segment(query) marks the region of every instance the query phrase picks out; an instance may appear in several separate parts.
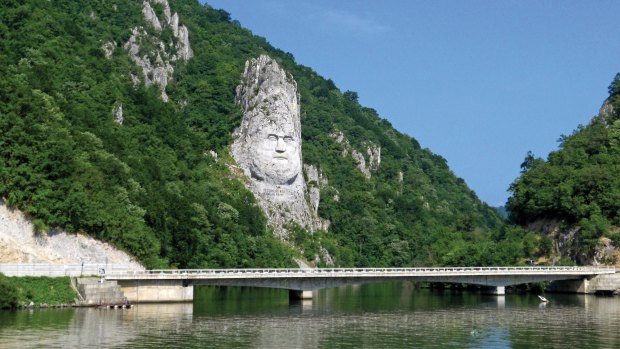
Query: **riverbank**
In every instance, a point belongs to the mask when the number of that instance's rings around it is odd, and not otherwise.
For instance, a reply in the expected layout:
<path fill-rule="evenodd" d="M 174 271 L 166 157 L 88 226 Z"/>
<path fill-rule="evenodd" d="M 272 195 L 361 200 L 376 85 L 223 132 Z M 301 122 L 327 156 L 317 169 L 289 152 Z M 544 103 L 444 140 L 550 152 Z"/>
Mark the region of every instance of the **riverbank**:
<path fill-rule="evenodd" d="M 10 277 L 0 274 L 0 308 L 7 309 L 22 307 L 56 307 L 71 306 L 78 297 L 77 293 L 71 286 L 70 277 Z"/>

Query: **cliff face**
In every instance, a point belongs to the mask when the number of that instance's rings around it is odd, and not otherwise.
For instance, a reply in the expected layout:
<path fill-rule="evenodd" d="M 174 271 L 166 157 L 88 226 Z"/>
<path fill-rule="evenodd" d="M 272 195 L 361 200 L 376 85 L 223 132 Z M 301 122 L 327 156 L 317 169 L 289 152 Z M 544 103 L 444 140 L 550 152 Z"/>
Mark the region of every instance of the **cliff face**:
<path fill-rule="evenodd" d="M 342 147 L 341 156 L 346 158 L 350 154 L 357 165 L 357 167 L 362 174 L 368 179 L 372 177 L 372 172 L 376 172 L 379 168 L 381 161 L 381 147 L 371 142 L 365 142 L 362 145 L 365 150 L 366 156 L 361 152 L 356 149 L 352 148 L 346 136 L 340 131 L 337 131 L 329 135 Z"/>
<path fill-rule="evenodd" d="M 187 28 L 179 22 L 179 17 L 177 13 L 172 14 L 168 0 L 144 0 L 142 12 L 145 22 L 150 26 L 151 34 L 142 26 L 136 26 L 131 29 L 131 35 L 123 47 L 128 53 L 130 57 L 140 68 L 142 72 L 142 77 L 131 74 L 131 79 L 135 85 L 143 81 L 146 86 L 154 85 L 158 87 L 161 92 L 162 101 L 168 102 L 169 98 L 166 92 L 166 88 L 174 73 L 175 61 L 187 61 L 193 56 Z M 159 18 L 150 2 L 162 6 L 163 10 L 163 18 Z M 163 40 L 161 33 L 167 29 L 172 30 L 172 38 L 168 40 Z M 103 46 L 109 52 L 110 43 Z"/>
<path fill-rule="evenodd" d="M 549 255 L 545 256 L 547 263 L 555 263 L 561 260 L 574 262 L 580 265 L 613 265 L 620 266 L 620 248 L 614 244 L 612 240 L 605 236 L 599 237 L 596 241 L 593 249 L 587 250 L 584 245 L 581 235 L 582 228 L 578 225 L 567 225 L 557 220 L 540 220 L 525 226 L 526 230 L 536 232 L 551 240 L 552 244 L 552 249 Z M 612 227 L 608 233 L 617 234 L 620 230 Z"/>
<path fill-rule="evenodd" d="M 105 263 L 125 265 L 132 269 L 145 269 L 142 265 L 126 253 L 117 249 L 111 245 L 81 234 L 69 234 L 59 229 L 37 234 L 31 221 L 17 210 L 7 208 L 4 201 L 0 200 L 0 263 L 15 263 L 84 264 L 101 264 Z"/>
<path fill-rule="evenodd" d="M 247 186 L 256 196 L 270 224 L 281 238 L 289 238 L 286 226 L 294 223 L 312 232 L 324 226 L 318 215 L 320 196 L 318 189 L 313 187 L 309 193 L 302 169 L 302 143 L 299 96 L 297 90 L 297 85 L 293 77 L 282 69 L 274 59 L 262 54 L 259 58 L 247 60 L 241 82 L 237 89 L 236 100 L 243 112 L 241 126 L 234 132 L 231 152 L 247 178 Z M 318 180 L 318 171 L 313 167 L 307 167 L 309 180 Z M 311 206 L 308 200 L 309 194 L 312 201 Z"/>

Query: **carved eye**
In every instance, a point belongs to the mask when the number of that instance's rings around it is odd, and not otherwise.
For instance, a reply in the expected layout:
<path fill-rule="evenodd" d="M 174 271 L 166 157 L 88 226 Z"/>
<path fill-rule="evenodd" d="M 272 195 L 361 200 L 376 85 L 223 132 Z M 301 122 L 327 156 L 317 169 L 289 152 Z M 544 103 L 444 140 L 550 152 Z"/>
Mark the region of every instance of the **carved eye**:
<path fill-rule="evenodd" d="M 293 138 L 289 136 L 286 136 L 283 138 L 284 142 L 288 143 L 293 142 Z"/>
<path fill-rule="evenodd" d="M 278 136 L 273 134 L 269 134 L 267 138 L 268 138 L 268 140 L 272 141 L 276 141 L 278 140 Z"/>

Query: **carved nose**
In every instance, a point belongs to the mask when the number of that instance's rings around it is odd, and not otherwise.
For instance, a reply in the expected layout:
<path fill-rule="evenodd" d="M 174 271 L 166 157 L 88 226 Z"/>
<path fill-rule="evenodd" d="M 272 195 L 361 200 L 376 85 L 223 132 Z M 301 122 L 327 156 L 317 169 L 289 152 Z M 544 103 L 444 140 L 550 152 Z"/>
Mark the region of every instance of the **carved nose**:
<path fill-rule="evenodd" d="M 279 138 L 277 142 L 276 148 L 276 152 L 281 153 L 285 152 L 286 150 L 286 148 L 283 140 L 281 139 L 283 138 Z"/>

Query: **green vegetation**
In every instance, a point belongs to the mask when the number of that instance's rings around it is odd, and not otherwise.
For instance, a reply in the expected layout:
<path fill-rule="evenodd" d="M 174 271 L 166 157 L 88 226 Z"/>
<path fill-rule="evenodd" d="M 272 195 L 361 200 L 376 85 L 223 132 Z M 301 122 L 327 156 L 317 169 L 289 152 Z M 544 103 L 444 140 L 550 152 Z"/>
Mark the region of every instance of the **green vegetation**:
<path fill-rule="evenodd" d="M 254 197 L 229 170 L 231 134 L 240 121 L 240 108 L 234 104 L 235 91 L 246 60 L 266 52 L 294 76 L 301 94 L 304 162 L 319 167 L 329 180 L 329 186 L 322 190 L 319 214 L 333 223 L 329 231 L 312 234 L 297 230 L 292 238 L 308 259 L 325 247 L 339 266 L 386 266 L 515 264 L 537 246 L 524 245 L 520 238 L 526 234 L 521 229 L 506 227 L 494 209 L 484 203 L 449 168 L 445 159 L 420 146 L 416 140 L 398 132 L 372 109 L 359 105 L 356 92 L 341 92 L 331 80 L 326 80 L 307 67 L 296 64 L 292 54 L 280 51 L 231 20 L 228 13 L 201 5 L 195 0 L 170 0 L 171 8 L 188 28 L 194 57 L 186 63 L 177 62 L 173 82 L 166 88 L 171 102 L 163 103 L 156 87 L 133 86 L 129 74 L 142 74 L 122 47 L 128 39 L 132 28 L 139 25 L 168 43 L 173 39 L 168 32 L 156 33 L 143 21 L 140 2 L 120 0 L 32 0 L 22 1 L 8 0 L 0 13 L 0 188 L 0 195 L 9 204 L 35 217 L 39 232 L 55 227 L 84 232 L 134 254 L 149 267 L 284 267 L 294 265 L 295 250 L 274 238 Z M 342 147 L 329 135 L 341 131 L 353 147 L 364 153 L 369 142 L 381 146 L 381 164 L 370 180 L 363 177 L 352 158 L 342 156 Z M 123 126 L 113 121 L 113 109 L 122 103 L 124 114 Z M 101 47 L 108 42 L 116 43 L 111 57 L 107 60 Z M 207 154 L 211 149 L 219 153 L 219 161 Z"/>
<path fill-rule="evenodd" d="M 588 126 L 580 126 L 569 136 L 561 136 L 559 150 L 550 153 L 546 161 L 529 153 L 521 166 L 522 172 L 510 187 L 512 194 L 507 205 L 513 222 L 524 225 L 540 220 L 550 219 L 560 221 L 565 228 L 576 225 L 580 227 L 580 237 L 582 245 L 582 253 L 591 254 L 600 236 L 610 237 L 616 244 L 620 243 L 620 235 L 614 227 L 620 227 L 620 151 L 620 75 L 618 74 L 609 88 L 610 95 L 607 101 L 608 110 L 593 118 Z"/>
<path fill-rule="evenodd" d="M 72 304 L 77 296 L 75 292 L 71 287 L 69 277 L 60 277 L 56 278 L 44 277 L 7 277 L 0 273 L 0 309 L 15 308 L 19 305 L 33 303 L 38 305 L 43 303 L 51 305 L 62 304 Z"/>
<path fill-rule="evenodd" d="M 13 309 L 17 307 L 19 303 L 18 291 L 16 287 L 12 284 L 8 278 L 1 273 L 0 274 L 0 309 Z"/>

